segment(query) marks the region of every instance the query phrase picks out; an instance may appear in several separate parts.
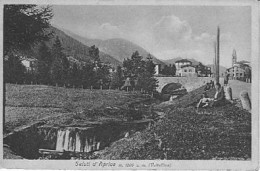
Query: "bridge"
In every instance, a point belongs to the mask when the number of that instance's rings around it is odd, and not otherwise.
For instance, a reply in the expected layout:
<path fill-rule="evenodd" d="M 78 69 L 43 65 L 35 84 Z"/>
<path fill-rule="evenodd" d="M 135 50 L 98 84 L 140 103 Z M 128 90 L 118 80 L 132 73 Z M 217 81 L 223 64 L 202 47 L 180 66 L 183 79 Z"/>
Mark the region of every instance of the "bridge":
<path fill-rule="evenodd" d="M 167 85 L 171 83 L 179 83 L 189 92 L 200 87 L 204 85 L 211 80 L 215 81 L 214 80 L 214 78 L 210 77 L 154 77 L 158 80 L 158 84 L 157 91 L 161 93 L 163 88 Z M 222 79 L 224 78 L 220 78 L 220 82 L 222 82 Z"/>

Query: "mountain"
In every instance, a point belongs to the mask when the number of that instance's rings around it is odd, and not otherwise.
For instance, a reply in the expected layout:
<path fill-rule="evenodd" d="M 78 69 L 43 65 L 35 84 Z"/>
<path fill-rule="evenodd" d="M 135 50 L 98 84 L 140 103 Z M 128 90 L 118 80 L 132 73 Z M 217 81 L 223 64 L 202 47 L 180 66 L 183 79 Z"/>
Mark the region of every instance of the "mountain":
<path fill-rule="evenodd" d="M 165 62 L 167 64 L 173 64 L 177 61 L 182 59 L 184 58 L 178 57 L 176 58 L 165 60 L 162 61 Z M 199 63 L 200 62 L 192 58 L 187 59 L 189 58 L 185 58 L 190 61 L 191 61 L 193 65 L 198 65 Z"/>
<path fill-rule="evenodd" d="M 52 31 L 54 32 L 54 36 L 53 37 L 50 41 L 51 44 L 53 44 L 56 36 L 58 36 L 61 41 L 62 45 L 64 49 L 64 53 L 68 56 L 71 56 L 78 60 L 85 61 L 85 62 L 91 60 L 91 58 L 89 55 L 89 49 L 90 47 L 85 45 L 79 41 L 68 35 L 62 31 L 57 28 L 53 27 L 51 27 Z M 99 53 L 101 61 L 105 63 L 109 63 L 114 66 L 121 65 L 120 61 L 119 61 L 107 54 L 101 51 Z"/>
<path fill-rule="evenodd" d="M 87 62 L 93 60 L 91 56 L 89 55 L 89 51 L 90 47 L 85 45 L 79 41 L 68 35 L 59 29 L 55 27 L 51 26 L 48 30 L 44 30 L 47 32 L 53 32 L 53 36 L 51 37 L 49 41 L 46 41 L 46 44 L 50 49 L 54 43 L 57 36 L 58 36 L 61 42 L 61 44 L 63 48 L 63 52 L 72 62 L 72 60 L 80 62 Z M 111 64 L 111 65 L 115 67 L 119 65 L 122 65 L 122 63 L 109 55 L 101 51 L 100 51 L 99 55 L 102 62 Z M 32 51 L 26 52 L 27 55 L 37 57 L 39 46 L 40 45 L 35 45 L 35 46 Z"/>
<path fill-rule="evenodd" d="M 71 32 L 72 31 L 65 30 L 63 29 L 64 32 L 72 37 L 77 40 L 88 46 L 96 45 L 101 51 L 112 56 L 119 61 L 122 62 L 127 58 L 130 58 L 133 53 L 133 52 L 138 51 L 140 55 L 146 58 L 149 53 L 143 48 L 127 40 L 119 38 L 110 39 L 106 40 L 94 39 L 90 39 L 83 37 Z M 158 64 L 165 65 L 165 63 L 158 59 L 154 56 L 151 53 L 154 63 Z"/>

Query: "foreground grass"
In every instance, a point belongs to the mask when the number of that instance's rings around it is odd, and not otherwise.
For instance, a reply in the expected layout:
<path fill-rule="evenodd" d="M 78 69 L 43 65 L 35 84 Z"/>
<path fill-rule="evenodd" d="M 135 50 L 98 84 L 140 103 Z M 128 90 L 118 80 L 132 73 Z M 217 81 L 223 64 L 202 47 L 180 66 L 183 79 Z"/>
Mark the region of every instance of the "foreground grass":
<path fill-rule="evenodd" d="M 96 154 L 96 158 L 103 159 L 151 159 L 192 160 L 226 159 L 229 160 L 247 160 L 251 158 L 251 114 L 248 112 L 234 105 L 228 104 L 221 107 L 206 109 L 196 112 L 194 105 L 202 94 L 203 88 L 200 88 L 192 92 L 173 102 L 160 104 L 157 108 L 163 110 L 167 113 L 166 117 L 157 122 L 150 128 L 144 131 L 135 134 L 128 138 L 126 138 L 114 143 L 109 147 L 107 149 Z M 208 93 L 211 97 L 214 93 L 214 90 L 210 90 Z"/>
<path fill-rule="evenodd" d="M 57 87 L 41 85 L 19 85 L 7 84 L 6 93 L 7 91 L 6 98 L 6 106 L 19 107 L 32 107 L 61 108 L 66 110 L 73 111 L 85 109 L 93 109 L 111 106 L 123 106 L 127 103 L 133 101 L 133 98 L 138 99 L 143 99 L 144 97 L 137 93 L 128 93 L 124 91 L 110 90 L 104 90 L 102 91 L 98 90 L 76 89 L 70 89 L 61 87 Z"/>
<path fill-rule="evenodd" d="M 47 117 L 46 122 L 49 124 L 61 125 L 77 124 L 81 123 L 82 124 L 87 121 L 98 121 L 118 119 L 123 119 L 121 115 L 117 115 L 117 111 L 108 116 L 101 112 L 108 107 L 114 107 L 126 109 L 129 103 L 138 100 L 142 100 L 146 98 L 139 93 L 111 90 L 97 90 L 75 89 L 70 89 L 61 87 L 57 87 L 41 85 L 22 85 L 6 84 L 6 105 L 5 109 L 6 115 L 6 128 L 5 133 L 9 132 L 19 127 L 24 126 Z"/>

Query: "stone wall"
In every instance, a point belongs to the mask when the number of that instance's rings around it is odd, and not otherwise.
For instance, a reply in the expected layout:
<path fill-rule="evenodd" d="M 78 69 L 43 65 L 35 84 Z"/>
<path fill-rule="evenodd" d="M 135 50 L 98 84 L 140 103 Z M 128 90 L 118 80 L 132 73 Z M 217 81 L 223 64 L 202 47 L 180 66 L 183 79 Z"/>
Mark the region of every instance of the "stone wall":
<path fill-rule="evenodd" d="M 179 83 L 183 85 L 187 90 L 189 92 L 200 87 L 204 85 L 211 80 L 215 81 L 214 80 L 214 78 L 210 77 L 156 77 L 156 78 L 159 82 L 158 84 L 157 91 L 160 92 L 162 91 L 163 87 L 170 83 Z M 220 83 L 224 82 L 223 81 L 223 78 L 220 78 Z"/>

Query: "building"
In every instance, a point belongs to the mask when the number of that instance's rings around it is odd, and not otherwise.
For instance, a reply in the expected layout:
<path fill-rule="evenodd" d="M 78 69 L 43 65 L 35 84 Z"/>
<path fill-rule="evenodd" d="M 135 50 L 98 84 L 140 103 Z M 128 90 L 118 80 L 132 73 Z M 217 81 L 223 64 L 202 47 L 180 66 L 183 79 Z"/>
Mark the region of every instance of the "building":
<path fill-rule="evenodd" d="M 176 71 L 180 69 L 181 69 L 182 66 L 192 65 L 192 62 L 186 59 L 182 59 L 180 60 L 179 60 L 175 62 L 176 70 Z"/>
<path fill-rule="evenodd" d="M 27 72 L 32 72 L 36 70 L 36 65 L 37 59 L 33 58 L 29 58 L 21 57 L 21 62 L 25 67 Z"/>
<path fill-rule="evenodd" d="M 193 65 L 196 67 L 196 71 L 198 75 L 198 76 L 203 77 L 210 77 L 212 75 L 211 68 L 211 67 L 204 66 L 202 63 L 197 64 L 199 65 Z"/>
<path fill-rule="evenodd" d="M 237 61 L 237 58 L 236 51 L 234 48 L 232 56 L 232 67 L 228 68 L 226 71 L 229 76 L 229 79 L 241 80 L 244 81 L 248 75 L 246 72 L 246 70 L 248 67 L 251 71 L 250 62 L 244 60 L 240 61 Z"/>
<path fill-rule="evenodd" d="M 159 75 L 161 71 L 161 64 L 155 64 L 155 75 Z"/>
<path fill-rule="evenodd" d="M 181 67 L 178 71 L 178 76 L 183 77 L 195 77 L 197 76 L 196 67 L 191 65 L 187 65 L 185 66 L 181 66 Z"/>
<path fill-rule="evenodd" d="M 192 62 L 186 59 L 183 59 L 179 60 L 175 62 L 176 72 L 176 76 L 181 76 L 184 74 L 182 74 L 184 71 L 183 66 L 191 66 L 192 64 Z"/>
<path fill-rule="evenodd" d="M 232 67 L 227 69 L 227 74 L 229 74 L 229 79 L 242 80 L 244 80 L 245 74 L 245 70 L 239 66 L 234 66 Z"/>

